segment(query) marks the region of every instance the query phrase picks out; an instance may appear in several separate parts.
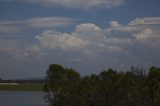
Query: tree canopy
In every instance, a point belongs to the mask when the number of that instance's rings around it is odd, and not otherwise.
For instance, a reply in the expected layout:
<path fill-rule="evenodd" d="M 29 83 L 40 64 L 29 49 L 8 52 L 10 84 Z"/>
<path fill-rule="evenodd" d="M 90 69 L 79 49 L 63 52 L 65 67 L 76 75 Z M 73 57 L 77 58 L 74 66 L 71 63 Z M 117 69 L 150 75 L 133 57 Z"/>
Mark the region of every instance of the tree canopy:
<path fill-rule="evenodd" d="M 61 65 L 57 64 L 51 64 L 48 69 L 47 72 L 47 79 L 45 84 L 44 89 L 47 93 L 46 98 L 50 104 L 52 106 L 159 106 L 160 102 L 160 68 L 156 67 L 151 67 L 148 72 L 142 68 L 135 67 L 131 67 L 131 69 L 130 70 L 126 72 L 122 72 L 114 70 L 110 68 L 101 72 L 99 75 L 93 74 L 86 76 L 81 77 L 78 72 L 71 68 L 66 68 Z"/>

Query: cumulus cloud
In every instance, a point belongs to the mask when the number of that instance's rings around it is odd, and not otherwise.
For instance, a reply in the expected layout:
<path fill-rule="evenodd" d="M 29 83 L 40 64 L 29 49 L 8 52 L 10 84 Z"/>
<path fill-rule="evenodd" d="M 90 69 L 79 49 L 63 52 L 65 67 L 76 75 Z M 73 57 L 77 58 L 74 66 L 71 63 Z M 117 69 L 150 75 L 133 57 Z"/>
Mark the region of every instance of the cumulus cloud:
<path fill-rule="evenodd" d="M 99 52 L 111 52 L 116 51 L 116 52 L 121 50 L 123 49 L 119 46 L 126 45 L 124 44 L 129 43 L 129 40 L 124 39 L 112 38 L 106 38 L 106 36 L 103 31 L 103 29 L 99 27 L 92 23 L 86 23 L 78 25 L 77 25 L 74 32 L 70 33 L 63 33 L 53 30 L 48 30 L 44 31 L 41 35 L 35 37 L 39 40 L 41 46 L 45 48 L 45 47 L 48 48 L 52 49 L 59 48 L 65 50 L 83 50 L 85 54 L 92 54 L 92 55 Z"/>
<path fill-rule="evenodd" d="M 53 30 L 46 30 L 41 34 L 35 37 L 40 41 L 41 46 L 46 47 L 52 49 L 59 48 L 65 50 L 84 50 L 84 53 L 89 54 L 94 54 L 100 52 L 106 53 L 109 52 L 113 52 L 130 51 L 130 47 L 132 47 L 138 42 L 146 46 L 159 47 L 159 31 L 154 29 L 154 30 L 151 29 L 149 25 L 144 25 L 146 26 L 142 27 L 138 25 L 123 25 L 116 21 L 111 21 L 110 23 L 111 27 L 106 30 L 110 29 L 110 31 L 119 31 L 119 33 L 115 33 L 119 36 L 113 36 L 112 33 L 105 32 L 101 27 L 99 27 L 92 23 L 84 23 L 76 26 L 74 31 L 70 33 L 64 33 Z M 127 37 L 123 37 L 122 31 L 123 33 L 126 32 L 128 33 Z"/>
<path fill-rule="evenodd" d="M 85 23 L 83 24 L 77 25 L 75 31 L 76 34 L 80 37 L 89 41 L 91 45 L 95 45 L 94 46 L 98 44 L 104 43 L 105 36 L 103 32 L 103 31 L 104 30 L 92 23 Z"/>
<path fill-rule="evenodd" d="M 73 50 L 77 49 L 84 48 L 89 42 L 80 38 L 75 34 L 74 33 L 70 35 L 66 33 L 62 33 L 52 30 L 47 30 L 43 32 L 40 36 L 36 36 L 36 37 L 40 42 L 42 45 L 42 46 L 50 48 L 50 49 L 59 48 L 66 50 Z"/>
<path fill-rule="evenodd" d="M 94 55 L 98 53 L 118 52 L 125 51 L 130 51 L 130 47 L 132 47 L 136 44 L 146 46 L 154 47 L 159 48 L 160 42 L 159 43 L 160 39 L 159 25 L 157 21 L 159 18 L 157 17 L 153 18 L 155 17 L 149 18 L 151 17 L 147 17 L 143 18 L 140 18 L 144 20 L 143 25 L 138 23 L 142 23 L 143 22 L 134 21 L 138 19 L 135 19 L 127 24 L 128 25 L 123 25 L 116 21 L 111 21 L 110 23 L 110 27 L 106 29 L 104 29 L 98 26 L 93 23 L 86 23 L 80 24 L 76 26 L 74 31 L 69 33 L 61 32 L 54 30 L 44 30 L 41 34 L 36 36 L 36 38 L 39 42 L 39 44 L 35 44 L 34 46 L 28 48 L 27 51 L 23 51 L 22 54 L 27 53 L 25 52 L 31 53 L 40 54 L 44 55 L 43 50 L 45 48 L 54 49 L 58 48 L 63 50 L 74 51 L 84 51 L 85 54 L 90 54 Z M 67 22 L 71 20 L 67 18 L 44 17 L 42 18 L 34 18 L 23 21 L 6 21 L 0 22 L 0 24 L 6 25 L 13 24 L 22 24 L 27 23 L 28 26 L 37 27 L 42 27 L 53 26 L 54 21 L 59 20 L 61 20 Z M 110 33 L 112 32 L 119 32 L 117 33 Z M 43 22 L 49 24 L 43 24 Z M 144 24 L 145 21 L 148 24 Z M 137 24 L 132 24 L 135 23 Z M 156 22 L 156 27 L 155 25 Z M 26 56 L 28 55 L 23 55 Z"/>
<path fill-rule="evenodd" d="M 98 69 L 102 69 L 108 67 L 114 67 L 118 69 L 125 68 L 129 68 L 127 67 L 133 65 L 142 66 L 146 66 L 157 65 L 160 61 L 159 57 L 160 51 L 160 37 L 159 24 L 146 24 L 142 25 L 138 24 L 130 25 L 129 24 L 123 25 L 116 21 L 110 22 L 110 27 L 105 29 L 96 25 L 93 23 L 85 23 L 77 25 L 73 31 L 69 33 L 55 30 L 45 30 L 41 33 L 33 40 L 38 40 L 34 44 L 30 44 L 26 45 L 24 42 L 24 38 L 19 40 L 15 39 L 14 40 L 10 38 L 10 41 L 6 36 L 4 40 L 1 36 L 0 43 L 0 48 L 1 60 L 8 62 L 14 61 L 12 63 L 19 61 L 23 63 L 26 62 L 31 62 L 35 61 L 41 63 L 39 62 L 43 62 L 46 66 L 50 63 L 58 63 L 67 65 L 73 65 L 77 70 L 78 68 L 86 73 L 85 69 L 93 71 L 93 69 L 97 70 Z M 107 32 L 108 29 L 111 31 Z M 5 56 L 5 61 L 4 59 Z"/>
<path fill-rule="evenodd" d="M 126 63 L 130 65 L 140 65 L 143 63 L 144 67 L 147 64 L 152 64 L 157 63 L 158 59 L 156 58 L 158 57 L 160 52 L 158 48 L 160 47 L 160 38 L 159 25 L 158 23 L 155 25 L 157 18 L 152 18 L 152 22 L 150 17 L 150 24 L 138 24 L 131 25 L 135 19 L 127 24 L 125 25 L 119 23 L 119 22 L 115 21 L 111 21 L 110 23 L 110 27 L 105 29 L 102 28 L 98 26 L 93 23 L 84 23 L 76 26 L 74 31 L 70 33 L 61 32 L 54 30 L 47 30 L 43 31 L 40 35 L 36 36 L 36 38 L 39 42 L 38 47 L 40 47 L 42 50 L 47 48 L 51 50 L 56 51 L 63 50 L 64 53 L 76 53 L 77 55 L 72 58 L 72 55 L 69 60 L 74 60 L 78 59 L 78 63 L 79 62 L 87 61 L 93 61 L 93 64 L 97 62 L 100 63 L 102 62 L 107 64 L 116 65 L 120 63 L 124 64 L 125 65 Z M 150 54 L 146 54 L 146 52 L 153 50 L 154 52 Z M 106 59 L 106 58 L 110 60 L 110 62 Z M 80 58 L 82 59 L 79 61 L 79 57 Z M 144 18 L 142 19 L 148 19 L 146 18 L 148 17 Z"/>
<path fill-rule="evenodd" d="M 99 27 L 94 24 L 90 23 L 87 23 L 83 24 L 77 25 L 75 31 L 71 33 L 63 33 L 53 30 L 48 30 L 44 31 L 41 35 L 35 37 L 40 41 L 40 44 L 45 47 L 51 48 L 52 49 L 56 48 L 60 48 L 64 50 L 73 50 L 82 49 L 86 48 L 86 46 L 94 45 L 94 46 L 98 44 L 96 43 L 104 43 L 101 41 L 104 41 L 104 36 L 102 31 Z"/>
<path fill-rule="evenodd" d="M 159 32 L 160 26 L 160 17 L 144 17 L 142 18 L 137 18 L 127 24 L 126 25 L 122 24 L 119 25 L 119 22 L 113 21 L 114 22 L 110 22 L 110 27 L 108 28 L 104 31 L 106 36 L 109 37 L 105 40 L 107 40 L 107 44 L 111 45 L 111 47 L 115 45 L 119 47 L 121 47 L 122 50 L 118 53 L 121 53 L 125 50 L 127 54 L 126 56 L 132 60 L 129 61 L 133 61 L 133 65 L 134 64 L 137 62 L 140 62 L 137 64 L 142 64 L 145 66 L 144 64 L 158 64 L 156 63 L 160 61 L 157 57 L 159 57 L 160 52 L 159 47 L 160 49 L 160 30 Z M 153 52 L 150 52 L 151 50 Z M 148 54 L 149 51 L 150 53 Z"/>
<path fill-rule="evenodd" d="M 153 47 L 160 48 L 159 44 L 160 46 L 160 31 L 158 30 L 159 31 L 155 30 L 149 29 L 145 29 L 143 30 L 139 33 L 135 34 L 136 39 L 134 40 L 137 41 L 143 44 L 146 44 Z"/>
<path fill-rule="evenodd" d="M 101 28 L 92 23 L 82 23 L 84 24 L 77 25 L 76 28 L 76 32 L 81 33 L 86 33 L 94 31 L 95 32 L 100 32 L 101 30 Z"/>
<path fill-rule="evenodd" d="M 110 21 L 110 26 L 113 28 L 122 26 L 121 23 L 120 25 L 118 21 Z"/>

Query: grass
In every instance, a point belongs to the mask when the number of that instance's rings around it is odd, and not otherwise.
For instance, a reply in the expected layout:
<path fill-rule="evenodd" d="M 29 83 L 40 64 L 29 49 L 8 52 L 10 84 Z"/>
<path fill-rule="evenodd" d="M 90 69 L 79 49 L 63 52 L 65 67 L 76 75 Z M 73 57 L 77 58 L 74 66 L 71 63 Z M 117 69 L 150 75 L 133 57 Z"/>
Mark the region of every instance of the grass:
<path fill-rule="evenodd" d="M 0 90 L 10 90 L 23 91 L 42 91 L 43 89 L 43 85 L 45 84 L 39 83 L 25 83 L 25 84 L 11 85 L 0 85 Z"/>

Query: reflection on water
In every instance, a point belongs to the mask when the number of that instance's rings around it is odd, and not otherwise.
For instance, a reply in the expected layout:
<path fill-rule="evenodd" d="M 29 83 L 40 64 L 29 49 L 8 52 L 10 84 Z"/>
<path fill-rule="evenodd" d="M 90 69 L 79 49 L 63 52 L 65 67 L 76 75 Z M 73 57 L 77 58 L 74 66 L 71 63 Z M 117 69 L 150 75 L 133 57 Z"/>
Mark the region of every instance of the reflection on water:
<path fill-rule="evenodd" d="M 47 102 L 46 104 L 45 101 L 43 100 L 43 96 L 46 94 L 43 92 L 32 92 L 28 91 L 30 92 L 22 91 L 0 91 L 0 106 L 48 106 Z"/>

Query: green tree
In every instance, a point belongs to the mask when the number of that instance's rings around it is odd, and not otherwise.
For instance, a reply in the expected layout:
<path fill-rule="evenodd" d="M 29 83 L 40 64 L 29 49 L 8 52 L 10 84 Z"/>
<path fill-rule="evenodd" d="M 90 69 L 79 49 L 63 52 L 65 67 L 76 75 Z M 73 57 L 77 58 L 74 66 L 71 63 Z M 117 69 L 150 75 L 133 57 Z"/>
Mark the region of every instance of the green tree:
<path fill-rule="evenodd" d="M 105 70 L 98 75 L 94 74 L 89 75 L 87 76 L 81 77 L 80 74 L 73 69 L 71 68 L 65 68 L 62 66 L 58 64 L 51 64 L 48 69 L 47 72 L 47 79 L 44 88 L 44 90 L 49 94 L 45 97 L 47 97 L 49 101 L 51 106 L 159 106 L 160 102 L 160 68 L 156 67 L 151 67 L 148 74 L 145 72 L 147 71 L 142 68 L 134 67 L 131 67 L 130 71 L 125 72 L 121 72 L 111 69 Z"/>
<path fill-rule="evenodd" d="M 44 89 L 48 94 L 46 97 L 48 100 L 51 106 L 57 106 L 59 102 L 59 95 L 61 91 L 61 87 L 64 79 L 64 67 L 58 64 L 51 64 L 48 69 L 47 72 L 47 80 L 45 84 Z"/>
<path fill-rule="evenodd" d="M 109 106 L 116 106 L 118 101 L 118 88 L 119 76 L 118 74 L 115 70 L 111 69 L 106 70 L 108 71 L 103 71 L 102 74 L 101 72 L 99 76 L 102 81 L 102 85 L 104 98 L 104 105 Z"/>
<path fill-rule="evenodd" d="M 76 95 L 73 92 L 75 87 L 80 79 L 81 78 L 79 73 L 77 72 L 73 69 L 69 68 L 65 68 L 61 65 L 57 64 L 53 64 L 49 65 L 49 67 L 47 71 L 47 79 L 44 87 L 44 91 L 45 91 L 49 94 L 45 96 L 48 100 L 51 106 L 60 106 L 58 105 L 62 106 L 65 105 L 69 102 L 70 103 L 72 102 L 72 98 L 75 97 L 72 95 Z"/>
<path fill-rule="evenodd" d="M 76 96 L 78 97 L 77 93 L 76 90 L 77 92 L 77 87 L 79 84 L 79 82 L 81 78 L 80 74 L 73 69 L 71 68 L 65 68 L 64 71 L 65 71 L 64 78 L 61 89 L 62 89 L 62 91 L 59 97 L 60 97 L 60 100 L 62 106 L 63 106 L 62 104 L 68 104 L 68 106 L 76 105 L 75 104 L 76 100 Z"/>
<path fill-rule="evenodd" d="M 150 101 L 151 99 L 150 104 L 153 106 L 159 106 L 160 102 L 160 68 L 156 67 L 151 67 L 149 71 L 148 79 L 148 83 L 150 91 Z"/>

